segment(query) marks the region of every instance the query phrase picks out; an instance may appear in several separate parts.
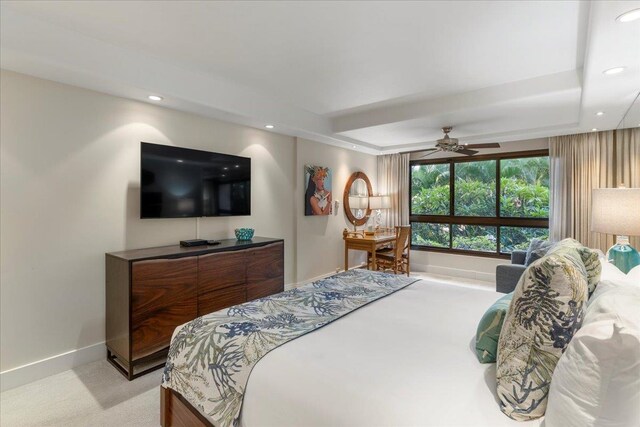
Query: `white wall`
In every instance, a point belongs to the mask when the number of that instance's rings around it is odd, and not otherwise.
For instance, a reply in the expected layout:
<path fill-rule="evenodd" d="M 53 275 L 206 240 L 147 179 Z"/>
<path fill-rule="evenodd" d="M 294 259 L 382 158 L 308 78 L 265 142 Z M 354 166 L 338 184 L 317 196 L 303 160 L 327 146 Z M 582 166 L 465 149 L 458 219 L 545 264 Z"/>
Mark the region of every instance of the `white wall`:
<path fill-rule="evenodd" d="M 139 220 L 139 142 L 144 141 L 234 154 L 252 157 L 252 217 L 200 219 L 200 237 L 229 238 L 237 226 L 254 226 L 258 235 L 285 239 L 285 284 L 291 285 L 330 273 L 344 264 L 342 229 L 350 226 L 343 212 L 342 195 L 347 178 L 355 171 L 366 172 L 376 192 L 376 157 L 369 155 L 224 122 L 5 71 L 0 72 L 0 308 L 0 381 L 4 388 L 60 371 L 104 356 L 104 252 L 171 244 L 196 236 L 196 219 Z M 329 217 L 304 217 L 304 164 L 320 164 L 333 170 L 333 191 L 341 206 Z M 487 279 L 501 260 L 413 251 L 413 266 L 445 274 L 460 275 Z M 350 267 L 363 262 L 365 255 L 352 251 Z"/>
<path fill-rule="evenodd" d="M 178 243 L 180 239 L 196 238 L 196 219 L 139 220 L 139 163 L 140 141 L 145 141 L 221 152 L 251 157 L 253 162 L 252 217 L 201 219 L 201 237 L 231 237 L 233 228 L 240 226 L 255 226 L 257 235 L 285 238 L 285 283 L 294 282 L 295 206 L 290 195 L 294 190 L 295 141 L 291 137 L 231 124 L 3 71 L 1 80 L 2 144 L 1 177 L 2 181 L 1 256 L 2 286 L 1 302 L 2 370 L 104 341 L 104 252 Z"/>
<path fill-rule="evenodd" d="M 497 265 L 511 262 L 507 259 L 480 257 L 414 250 L 411 254 L 411 260 L 412 270 L 467 278 L 495 283 L 495 269 Z M 501 148 L 495 149 L 482 149 L 480 154 L 489 154 L 509 152 L 548 149 L 548 138 L 533 139 L 517 141 L 501 142 Z M 428 159 L 448 158 L 452 155 L 437 153 Z M 413 153 L 411 159 L 420 159 L 420 153 Z"/>
<path fill-rule="evenodd" d="M 343 192 L 347 181 L 352 173 L 360 171 L 365 173 L 369 177 L 374 192 L 376 192 L 377 163 L 376 156 L 358 153 L 348 150 L 331 146 L 318 144 L 310 141 L 298 138 L 296 162 L 296 201 L 298 205 L 297 226 L 297 261 L 298 276 L 303 279 L 315 278 L 324 274 L 329 270 L 344 269 L 344 246 L 342 235 L 343 229 L 352 227 L 344 213 L 343 200 Z M 332 193 L 334 200 L 338 200 L 340 205 L 337 210 L 334 205 L 333 215 L 328 216 L 304 216 L 304 195 L 305 191 L 304 168 L 306 164 L 326 166 L 332 170 Z M 349 266 L 353 267 L 366 261 L 366 257 L 362 251 L 350 251 L 349 258 Z"/>
<path fill-rule="evenodd" d="M 0 75 L 1 150 L 0 225 L 0 367 L 3 388 L 104 356 L 104 252 L 171 244 L 196 236 L 196 219 L 139 220 L 139 160 L 140 140 L 252 157 L 252 216 L 246 217 L 200 219 L 200 238 L 231 238 L 237 226 L 254 226 L 258 235 L 285 239 L 285 284 L 290 285 L 334 271 L 341 257 L 336 253 L 342 241 L 341 231 L 345 225 L 342 214 L 329 218 L 302 218 L 303 164 L 308 159 L 334 168 L 334 191 L 340 194 L 349 172 L 362 169 L 375 178 L 375 160 L 373 156 L 338 149 L 308 141 L 301 141 L 298 158 L 295 138 L 258 129 L 241 126 L 27 76 L 3 70 Z M 321 250 L 324 244 L 331 246 L 329 251 Z M 36 365 L 19 369 L 30 362 Z"/>
<path fill-rule="evenodd" d="M 505 259 L 443 253 L 417 250 L 411 251 L 411 270 L 464 278 L 490 282 L 495 286 L 495 269 L 497 265 L 509 263 L 510 261 Z"/>

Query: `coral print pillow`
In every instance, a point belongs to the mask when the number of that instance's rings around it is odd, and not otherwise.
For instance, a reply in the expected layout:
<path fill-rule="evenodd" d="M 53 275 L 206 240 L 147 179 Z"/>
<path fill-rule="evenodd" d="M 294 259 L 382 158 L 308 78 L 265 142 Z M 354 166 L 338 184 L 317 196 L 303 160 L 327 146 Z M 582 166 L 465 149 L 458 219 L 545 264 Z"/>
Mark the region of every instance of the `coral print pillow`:
<path fill-rule="evenodd" d="M 560 357 L 576 331 L 581 325 L 588 296 L 587 272 L 577 248 L 569 246 L 558 248 L 535 262 L 526 269 L 514 292 L 514 296 L 505 320 L 498 344 L 497 371 L 497 391 L 502 411 L 512 419 L 522 421 L 538 418 L 544 415 L 552 374 Z"/>

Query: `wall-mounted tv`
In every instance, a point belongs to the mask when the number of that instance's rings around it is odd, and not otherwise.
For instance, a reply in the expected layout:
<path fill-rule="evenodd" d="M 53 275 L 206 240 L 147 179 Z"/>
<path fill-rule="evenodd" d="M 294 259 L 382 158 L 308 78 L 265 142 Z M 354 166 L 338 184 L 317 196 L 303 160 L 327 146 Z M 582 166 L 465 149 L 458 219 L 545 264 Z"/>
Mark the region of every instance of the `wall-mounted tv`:
<path fill-rule="evenodd" d="M 249 158 L 211 152 L 141 142 L 141 173 L 140 218 L 172 218 L 251 215 L 251 159 Z"/>

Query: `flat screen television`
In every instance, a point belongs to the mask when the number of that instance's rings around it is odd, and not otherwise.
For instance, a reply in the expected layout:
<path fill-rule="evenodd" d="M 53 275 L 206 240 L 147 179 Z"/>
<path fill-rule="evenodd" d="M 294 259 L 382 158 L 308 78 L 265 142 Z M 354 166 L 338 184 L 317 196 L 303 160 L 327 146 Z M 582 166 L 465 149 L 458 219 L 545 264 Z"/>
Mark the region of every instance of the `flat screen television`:
<path fill-rule="evenodd" d="M 172 218 L 251 215 L 251 158 L 242 157 L 212 152 L 141 142 L 141 169 L 140 218 Z"/>

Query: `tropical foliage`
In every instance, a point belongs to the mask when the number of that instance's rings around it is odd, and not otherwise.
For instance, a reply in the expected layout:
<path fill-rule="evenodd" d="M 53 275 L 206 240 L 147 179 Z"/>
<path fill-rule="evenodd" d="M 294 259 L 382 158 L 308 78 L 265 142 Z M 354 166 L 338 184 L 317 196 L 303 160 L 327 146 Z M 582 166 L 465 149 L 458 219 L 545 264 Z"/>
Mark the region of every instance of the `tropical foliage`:
<path fill-rule="evenodd" d="M 548 157 L 531 157 L 533 158 L 507 159 L 501 161 L 501 186 L 500 215 L 504 217 L 533 218 L 548 218 L 549 214 L 549 162 Z"/>
<path fill-rule="evenodd" d="M 412 230 L 412 243 L 423 246 L 427 246 L 445 248 L 449 248 L 449 236 L 450 228 L 448 224 L 426 223 L 420 223 L 414 222 L 411 224 Z"/>
<path fill-rule="evenodd" d="M 495 252 L 497 248 L 496 231 L 496 227 L 487 226 L 465 225 L 453 225 L 453 248 L 465 250 L 476 251 Z"/>
<path fill-rule="evenodd" d="M 549 236 L 548 228 L 520 227 L 505 227 L 500 228 L 501 251 L 504 253 L 510 253 L 515 250 L 527 250 L 530 242 L 535 238 L 542 240 L 547 240 Z"/>
<path fill-rule="evenodd" d="M 426 164 L 424 165 L 413 165 L 411 169 L 411 213 L 419 215 L 449 215 L 450 201 L 449 193 L 450 179 L 449 164 Z"/>
<path fill-rule="evenodd" d="M 484 161 L 454 163 L 454 196 L 455 206 L 450 207 L 450 167 L 449 163 L 412 165 L 411 172 L 411 215 L 443 215 L 496 217 L 496 176 L 497 160 L 486 160 Z M 515 218 L 549 218 L 549 162 L 547 156 L 500 160 L 500 216 Z M 453 248 L 480 251 L 495 252 L 497 247 L 497 228 L 486 226 L 450 226 L 445 223 L 436 224 L 412 223 L 412 244 L 419 245 L 441 247 L 449 247 L 449 233 L 454 233 L 451 237 Z M 509 253 L 516 249 L 525 249 L 532 238 L 546 239 L 549 231 L 545 228 L 523 227 L 500 227 L 500 244 L 502 253 Z"/>
<path fill-rule="evenodd" d="M 496 160 L 483 161 L 459 163 L 454 165 L 455 174 L 454 189 L 455 204 L 454 211 L 456 216 L 487 216 L 492 217 L 496 216 Z"/>

